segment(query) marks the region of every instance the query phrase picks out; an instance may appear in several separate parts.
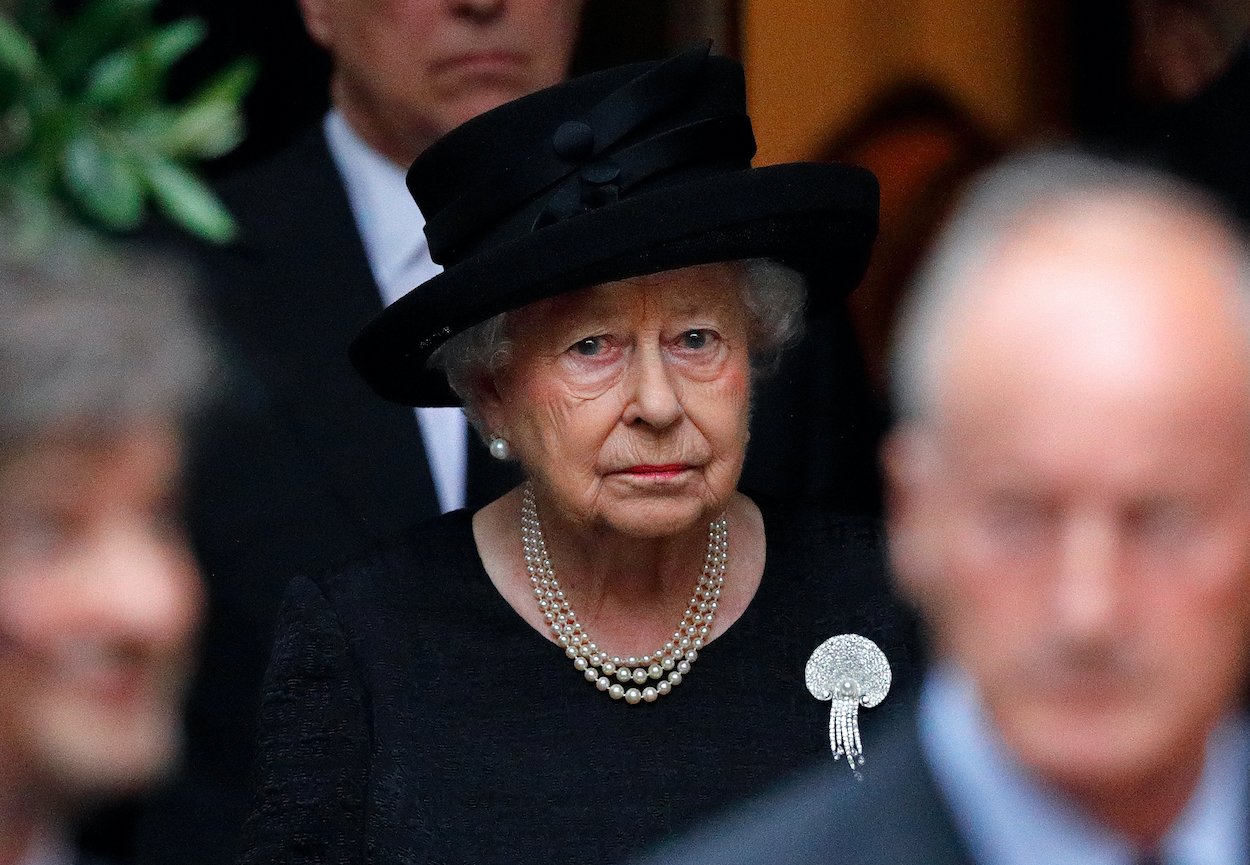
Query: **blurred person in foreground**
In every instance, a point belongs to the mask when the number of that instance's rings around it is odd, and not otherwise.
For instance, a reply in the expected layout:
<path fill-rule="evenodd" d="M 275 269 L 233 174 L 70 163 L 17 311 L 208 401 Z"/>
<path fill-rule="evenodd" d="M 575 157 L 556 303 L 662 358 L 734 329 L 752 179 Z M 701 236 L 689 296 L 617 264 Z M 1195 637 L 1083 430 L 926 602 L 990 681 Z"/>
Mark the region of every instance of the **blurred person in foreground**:
<path fill-rule="evenodd" d="M 85 810 L 148 787 L 176 763 L 182 744 L 180 709 L 202 605 L 199 578 L 181 529 L 178 507 L 184 424 L 197 403 L 210 366 L 209 349 L 171 275 L 154 261 L 125 260 L 71 248 L 37 264 L 0 257 L 0 864 L 57 865 L 79 861 L 72 849 L 73 823 Z"/>
<path fill-rule="evenodd" d="M 564 79 L 578 33 L 582 0 L 299 0 L 308 33 L 331 57 L 331 110 L 275 155 L 224 179 L 218 190 L 239 223 L 239 239 L 227 247 L 202 251 L 207 299 L 224 334 L 231 376 L 230 398 L 207 426 L 189 489 L 188 520 L 210 592 L 204 661 L 188 709 L 188 768 L 141 822 L 139 848 L 145 862 L 223 862 L 232 859 L 248 800 L 260 685 L 282 592 L 293 575 L 312 572 L 412 524 L 467 504 L 481 506 L 516 481 L 514 469 L 488 459 L 457 408 L 405 408 L 376 400 L 352 370 L 345 351 L 360 327 L 388 303 L 437 273 L 421 229 L 424 219 L 403 183 L 406 166 L 435 139 L 484 110 Z"/>
<path fill-rule="evenodd" d="M 869 757 L 862 785 L 813 776 L 660 860 L 666 863 L 888 863 L 1244 865 L 1250 858 L 1250 738 L 1244 713 L 1250 617 L 1250 253 L 1218 211 L 1170 181 L 1078 156 L 1029 157 L 990 174 L 973 191 L 923 271 L 896 349 L 894 386 L 899 420 L 884 451 L 888 478 L 890 546 L 899 586 L 918 606 L 931 630 L 937 661 L 924 682 L 917 718 L 864 747 Z"/>

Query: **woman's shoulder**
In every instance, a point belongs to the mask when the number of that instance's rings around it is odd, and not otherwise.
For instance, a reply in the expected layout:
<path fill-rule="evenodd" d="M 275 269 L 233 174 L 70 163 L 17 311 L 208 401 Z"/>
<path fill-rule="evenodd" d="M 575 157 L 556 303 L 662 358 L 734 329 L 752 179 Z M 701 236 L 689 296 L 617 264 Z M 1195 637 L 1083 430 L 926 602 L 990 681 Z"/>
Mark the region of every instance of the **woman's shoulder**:
<path fill-rule="evenodd" d="M 481 567 L 472 535 L 472 514 L 466 510 L 457 510 L 417 524 L 362 551 L 344 558 L 309 579 L 332 606 L 372 606 L 380 603 L 392 607 L 402 607 L 407 599 L 416 599 L 426 593 L 439 591 L 440 587 L 454 581 L 475 579 Z"/>

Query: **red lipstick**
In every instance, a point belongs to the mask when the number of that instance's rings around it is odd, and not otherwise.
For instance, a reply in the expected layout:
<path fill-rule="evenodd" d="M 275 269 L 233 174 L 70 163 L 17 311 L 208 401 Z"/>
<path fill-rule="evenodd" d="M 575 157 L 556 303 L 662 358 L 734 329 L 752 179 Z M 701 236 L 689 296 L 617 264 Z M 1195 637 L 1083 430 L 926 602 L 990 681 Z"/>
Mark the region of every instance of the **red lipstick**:
<path fill-rule="evenodd" d="M 654 477 L 672 477 L 688 469 L 689 465 L 678 463 L 655 465 L 648 464 L 632 466 L 623 470 L 622 473 L 635 476 Z"/>

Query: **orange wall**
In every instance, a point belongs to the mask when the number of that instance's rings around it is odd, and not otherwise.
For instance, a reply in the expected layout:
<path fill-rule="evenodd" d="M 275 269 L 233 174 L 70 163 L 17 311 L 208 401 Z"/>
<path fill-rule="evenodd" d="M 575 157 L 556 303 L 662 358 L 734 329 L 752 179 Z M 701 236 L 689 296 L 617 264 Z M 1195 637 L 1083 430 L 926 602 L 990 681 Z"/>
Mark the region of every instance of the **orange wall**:
<path fill-rule="evenodd" d="M 1008 140 L 1039 124 L 1039 114 L 1054 101 L 1039 91 L 1037 29 L 1029 15 L 1029 0 L 812 0 L 742 0 L 742 55 L 747 71 L 750 108 L 760 146 L 757 164 L 810 158 L 829 137 L 853 119 L 871 96 L 895 81 L 920 78 L 942 84 L 994 134 Z"/>

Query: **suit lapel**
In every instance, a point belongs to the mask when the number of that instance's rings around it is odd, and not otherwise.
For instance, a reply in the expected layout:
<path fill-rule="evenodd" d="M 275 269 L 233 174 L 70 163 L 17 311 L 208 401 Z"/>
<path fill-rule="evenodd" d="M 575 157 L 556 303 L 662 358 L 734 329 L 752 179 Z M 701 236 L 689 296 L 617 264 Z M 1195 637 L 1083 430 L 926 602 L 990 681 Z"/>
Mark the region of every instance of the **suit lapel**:
<path fill-rule="evenodd" d="M 261 213 L 259 221 L 244 226 L 245 244 L 239 252 L 258 263 L 263 284 L 250 286 L 253 294 L 236 305 L 247 312 L 234 325 L 251 336 L 250 352 L 293 436 L 316 466 L 324 466 L 325 480 L 370 537 L 381 536 L 438 513 L 437 501 L 412 409 L 387 403 L 373 394 L 356 375 L 347 357 L 347 346 L 358 331 L 382 306 L 346 194 L 319 127 L 295 144 L 270 175 L 281 189 L 250 188 L 236 191 L 248 197 L 271 196 L 289 209 L 281 213 Z"/>
<path fill-rule="evenodd" d="M 882 751 L 888 753 L 884 759 L 867 768 L 874 776 L 880 773 L 883 783 L 871 785 L 867 776 L 864 783 L 867 788 L 866 807 L 860 811 L 868 821 L 874 813 L 885 816 L 884 831 L 875 832 L 876 851 L 866 861 L 882 865 L 912 862 L 930 865 L 971 865 L 972 861 L 960 837 L 950 812 L 929 770 L 927 759 L 921 749 L 915 715 L 909 712 L 902 716 Z"/>
<path fill-rule="evenodd" d="M 812 778 L 814 786 L 797 793 L 779 809 L 791 815 L 790 824 L 800 840 L 760 846 L 795 850 L 794 856 L 774 860 L 810 865 L 972 865 L 953 820 L 932 777 L 919 743 L 915 714 L 908 710 L 896 715 L 889 724 L 876 729 L 871 743 L 866 743 L 867 758 L 862 781 L 853 780 L 844 763 L 831 764 Z"/>

